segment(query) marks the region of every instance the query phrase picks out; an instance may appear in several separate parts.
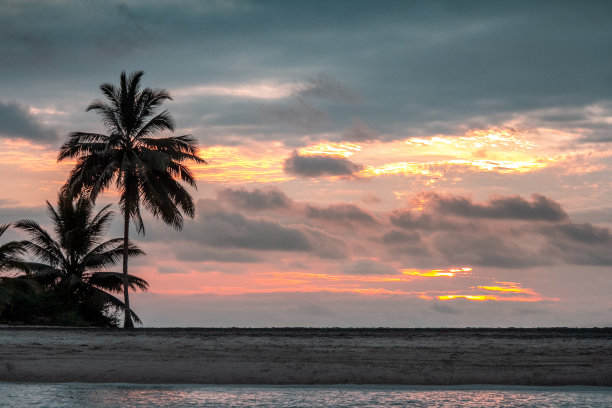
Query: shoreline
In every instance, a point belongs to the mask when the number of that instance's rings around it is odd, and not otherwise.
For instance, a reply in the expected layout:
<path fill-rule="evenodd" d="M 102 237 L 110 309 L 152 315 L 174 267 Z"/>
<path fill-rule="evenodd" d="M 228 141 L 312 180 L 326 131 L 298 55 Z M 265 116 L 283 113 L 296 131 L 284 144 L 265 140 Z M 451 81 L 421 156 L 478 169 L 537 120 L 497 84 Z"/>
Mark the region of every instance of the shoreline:
<path fill-rule="evenodd" d="M 429 329 L 377 328 L 151 328 L 121 329 L 0 326 L 0 382 L 79 382 L 90 383 L 292 385 L 356 384 L 429 386 L 441 385 L 612 386 L 612 328 L 433 328 Z"/>

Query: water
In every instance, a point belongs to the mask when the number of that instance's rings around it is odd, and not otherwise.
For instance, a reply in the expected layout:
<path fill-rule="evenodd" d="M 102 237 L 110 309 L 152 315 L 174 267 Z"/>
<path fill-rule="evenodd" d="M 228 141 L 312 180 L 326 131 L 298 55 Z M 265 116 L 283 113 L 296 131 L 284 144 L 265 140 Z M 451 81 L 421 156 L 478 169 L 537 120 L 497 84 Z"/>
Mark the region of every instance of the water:
<path fill-rule="evenodd" d="M 49 384 L 25 383 L 0 383 L 0 406 L 5 407 L 186 407 L 392 407 L 553 407 L 612 407 L 612 387 L 517 387 L 485 386 L 426 387 L 404 386 L 359 386 L 355 385 L 333 386 L 324 386 L 186 385 L 97 384 L 73 383 Z"/>

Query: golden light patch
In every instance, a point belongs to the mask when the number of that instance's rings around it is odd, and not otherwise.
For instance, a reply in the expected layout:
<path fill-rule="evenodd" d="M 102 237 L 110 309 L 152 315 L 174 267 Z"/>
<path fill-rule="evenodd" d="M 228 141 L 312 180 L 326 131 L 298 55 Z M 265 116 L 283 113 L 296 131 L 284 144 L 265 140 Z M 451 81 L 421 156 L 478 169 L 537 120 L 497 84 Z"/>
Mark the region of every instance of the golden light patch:
<path fill-rule="evenodd" d="M 342 157 L 347 158 L 353 155 L 358 152 L 362 149 L 360 145 L 352 143 L 342 143 L 324 142 L 326 143 L 321 143 L 298 150 L 300 155 L 325 155 L 338 156 Z"/>
<path fill-rule="evenodd" d="M 17 167 L 26 171 L 39 172 L 56 172 L 60 173 L 75 165 L 76 160 L 68 160 L 57 163 L 57 152 L 40 145 L 25 140 L 17 139 L 0 139 L 0 163 Z"/>
<path fill-rule="evenodd" d="M 476 288 L 489 291 L 500 292 L 517 293 L 521 293 L 533 295 L 537 295 L 533 289 L 526 288 L 522 288 L 520 284 L 515 282 L 495 282 L 503 286 L 479 286 Z"/>
<path fill-rule="evenodd" d="M 458 275 L 464 276 L 469 275 L 473 268 L 467 267 L 462 267 L 460 268 L 453 268 L 444 270 L 440 269 L 432 270 L 405 269 L 402 269 L 401 272 L 406 275 L 416 276 L 423 277 L 454 277 Z"/>
<path fill-rule="evenodd" d="M 489 295 L 442 295 L 437 297 L 440 300 L 445 300 L 462 299 L 460 298 L 467 299 L 473 301 L 479 301 L 500 300 L 497 297 Z"/>
<path fill-rule="evenodd" d="M 275 145 L 270 144 L 266 146 L 260 146 L 257 150 L 252 150 L 247 146 L 234 147 L 226 146 L 216 146 L 199 150 L 198 155 L 207 161 L 208 165 L 200 165 L 194 164 L 190 166 L 199 180 L 210 182 L 219 182 L 226 183 L 237 182 L 241 183 L 248 182 L 276 182 L 291 179 L 283 173 L 283 165 L 285 153 L 280 153 Z"/>
<path fill-rule="evenodd" d="M 402 141 L 374 143 L 363 147 L 363 155 L 356 155 L 356 159 L 363 157 L 363 161 L 368 164 L 359 175 L 364 178 L 400 174 L 426 177 L 432 180 L 442 179 L 449 173 L 468 171 L 493 172 L 504 174 L 515 173 L 525 173 L 544 168 L 557 160 L 549 154 L 550 149 L 541 148 L 527 136 L 513 130 L 493 128 L 472 130 L 461 136 L 434 136 L 422 138 L 410 138 Z M 387 157 L 387 162 L 380 162 L 380 157 Z"/>

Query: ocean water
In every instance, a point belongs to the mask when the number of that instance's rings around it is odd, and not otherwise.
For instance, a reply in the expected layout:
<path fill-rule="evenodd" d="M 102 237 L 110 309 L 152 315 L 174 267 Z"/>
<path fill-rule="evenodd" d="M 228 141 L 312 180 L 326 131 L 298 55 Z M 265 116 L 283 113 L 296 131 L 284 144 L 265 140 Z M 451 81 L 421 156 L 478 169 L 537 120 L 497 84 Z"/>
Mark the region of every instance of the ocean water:
<path fill-rule="evenodd" d="M 426 387 L 404 386 L 370 386 L 352 385 L 330 386 L 204 385 L 161 385 L 61 383 L 57 384 L 21 383 L 6 383 L 0 383 L 0 406 L 5 407 L 210 407 L 424 407 L 589 407 L 612 407 L 612 387 L 555 387 L 447 386 Z"/>

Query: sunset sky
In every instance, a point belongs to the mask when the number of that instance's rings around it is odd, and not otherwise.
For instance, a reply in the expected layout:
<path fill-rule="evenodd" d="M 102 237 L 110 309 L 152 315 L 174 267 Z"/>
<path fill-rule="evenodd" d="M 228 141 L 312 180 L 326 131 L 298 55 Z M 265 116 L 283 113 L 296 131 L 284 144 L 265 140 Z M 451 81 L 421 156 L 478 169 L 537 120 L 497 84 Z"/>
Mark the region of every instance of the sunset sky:
<path fill-rule="evenodd" d="M 193 167 L 198 179 L 197 214 L 179 233 L 147 214 L 145 236 L 132 236 L 148 255 L 132 262 L 130 272 L 148 280 L 151 291 L 133 296 L 133 307 L 147 326 L 612 326 L 612 3 L 608 1 L 223 1 L 37 1 L 7 0 L 0 7 L 0 224 L 30 217 L 48 226 L 44 200 L 54 203 L 73 162 L 56 163 L 58 148 L 71 131 L 105 131 L 98 117 L 84 108 L 101 94 L 98 87 L 103 82 L 118 83 L 121 71 L 144 70 L 143 86 L 168 89 L 174 99 L 164 105 L 177 122 L 176 134 L 192 134 L 200 141 L 200 155 L 210 163 Z M 99 198 L 98 207 L 112 202 L 115 215 L 111 236 L 122 236 L 115 190 Z M 26 238 L 11 229 L 2 239 Z"/>

